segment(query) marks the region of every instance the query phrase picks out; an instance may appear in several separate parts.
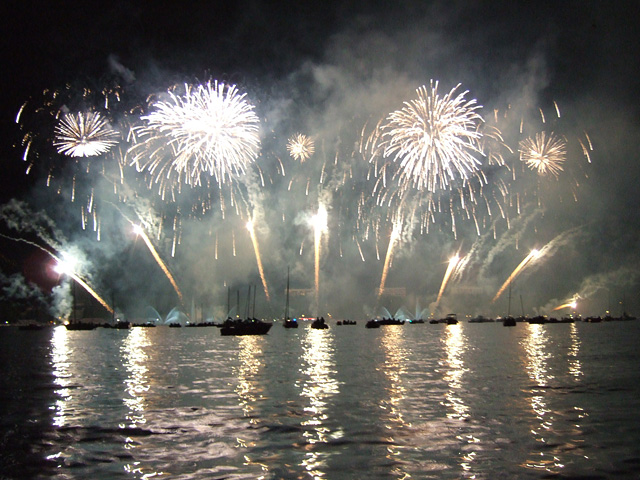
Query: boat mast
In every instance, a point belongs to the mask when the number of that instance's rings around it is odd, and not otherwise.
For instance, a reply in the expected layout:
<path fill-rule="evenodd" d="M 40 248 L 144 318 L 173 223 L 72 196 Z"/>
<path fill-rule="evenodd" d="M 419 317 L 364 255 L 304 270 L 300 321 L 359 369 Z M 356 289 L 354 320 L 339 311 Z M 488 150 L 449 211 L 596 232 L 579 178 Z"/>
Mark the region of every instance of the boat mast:
<path fill-rule="evenodd" d="M 252 318 L 255 318 L 255 309 L 256 297 L 257 287 L 258 286 L 254 285 L 253 299 L 252 314 Z"/>
<path fill-rule="evenodd" d="M 72 279 L 73 296 L 72 315 L 72 319 L 75 324 L 76 321 L 76 302 L 77 304 L 76 297 L 76 283 L 74 279 Z"/>
<path fill-rule="evenodd" d="M 289 280 L 289 268 L 288 266 L 287 277 L 286 300 L 285 313 L 284 319 L 286 322 L 289 318 L 289 289 L 290 285 Z"/>
<path fill-rule="evenodd" d="M 246 311 L 246 318 L 249 319 L 250 317 L 251 296 L 251 285 L 249 285 L 248 290 L 247 304 Z"/>
<path fill-rule="evenodd" d="M 508 310 L 507 317 L 510 317 L 511 298 L 511 291 L 512 283 L 510 280 L 509 284 L 509 288 L 508 305 Z"/>

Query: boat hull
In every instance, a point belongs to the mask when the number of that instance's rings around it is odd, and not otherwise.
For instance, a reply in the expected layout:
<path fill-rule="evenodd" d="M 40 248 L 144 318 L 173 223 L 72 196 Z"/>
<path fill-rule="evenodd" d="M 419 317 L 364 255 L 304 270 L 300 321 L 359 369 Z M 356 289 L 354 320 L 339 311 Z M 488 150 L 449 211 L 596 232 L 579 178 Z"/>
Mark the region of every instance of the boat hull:
<path fill-rule="evenodd" d="M 233 336 L 256 335 L 264 335 L 268 333 L 273 324 L 260 321 L 234 321 L 225 323 L 220 329 L 221 335 L 224 336 Z"/>

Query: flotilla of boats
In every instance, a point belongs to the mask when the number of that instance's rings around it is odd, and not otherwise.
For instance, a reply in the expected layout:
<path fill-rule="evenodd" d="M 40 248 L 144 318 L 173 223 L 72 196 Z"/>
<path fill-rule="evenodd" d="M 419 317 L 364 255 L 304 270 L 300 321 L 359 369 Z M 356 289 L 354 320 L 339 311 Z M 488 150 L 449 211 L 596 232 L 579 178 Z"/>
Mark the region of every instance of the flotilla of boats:
<path fill-rule="evenodd" d="M 556 324 L 562 324 L 578 322 L 587 323 L 602 323 L 618 321 L 631 321 L 637 318 L 625 313 L 618 318 L 609 315 L 602 317 L 564 317 L 558 318 L 545 316 L 525 317 L 527 316 L 489 318 L 481 316 L 469 318 L 468 323 L 501 323 L 505 326 L 513 327 L 520 323 L 528 323 L 533 325 Z M 183 325 L 177 322 L 163 325 L 170 328 L 193 327 L 218 327 L 222 336 L 266 335 L 275 323 L 256 318 L 234 318 L 228 317 L 222 324 L 210 321 L 197 323 L 187 323 Z M 421 318 L 408 320 L 384 317 L 371 319 L 365 322 L 365 328 L 370 329 L 385 326 L 401 326 L 406 324 L 434 324 L 455 325 L 459 323 L 456 314 L 449 314 L 442 318 L 431 318 L 427 321 Z M 118 321 L 114 323 L 104 323 L 82 320 L 74 320 L 64 325 L 66 329 L 71 331 L 94 330 L 98 328 L 117 329 L 145 328 L 158 326 L 153 322 L 140 322 Z M 309 328 L 324 330 L 330 327 L 329 323 L 322 317 L 311 319 L 306 319 L 302 322 L 287 316 L 281 320 L 284 328 L 298 328 L 300 324 L 308 324 Z M 19 330 L 32 331 L 42 330 L 53 325 L 33 322 L 18 324 Z M 352 325 L 357 325 L 357 321 L 349 320 L 337 320 L 335 326 Z"/>

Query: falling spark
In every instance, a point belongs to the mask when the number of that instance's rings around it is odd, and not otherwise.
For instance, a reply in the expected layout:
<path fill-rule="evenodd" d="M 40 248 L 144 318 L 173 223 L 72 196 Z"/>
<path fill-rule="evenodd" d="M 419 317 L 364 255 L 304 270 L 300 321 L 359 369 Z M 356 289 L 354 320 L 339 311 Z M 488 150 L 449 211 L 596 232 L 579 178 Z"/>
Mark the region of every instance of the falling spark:
<path fill-rule="evenodd" d="M 438 305 L 445 289 L 449 279 L 452 273 L 456 267 L 460 259 L 456 254 L 455 256 L 450 259 L 439 291 L 436 302 L 436 306 Z"/>
<path fill-rule="evenodd" d="M 236 247 L 235 236 L 235 232 L 236 231 L 232 230 L 232 253 L 235 258 L 236 254 Z"/>
<path fill-rule="evenodd" d="M 67 114 L 63 116 L 59 123 L 55 128 L 55 134 L 53 145 L 57 147 L 57 152 L 73 157 L 90 157 L 100 155 L 109 151 L 112 147 L 118 143 L 118 132 L 111 127 L 106 119 L 102 117 L 99 113 L 93 112 L 83 113 L 79 112 L 76 114 Z"/>
<path fill-rule="evenodd" d="M 504 283 L 498 291 L 492 301 L 493 303 L 499 298 L 506 288 L 526 266 L 533 260 L 539 256 L 540 252 L 536 248 L 527 255 L 511 274 Z"/>
<path fill-rule="evenodd" d="M 249 232 L 254 249 L 259 272 L 263 286 L 267 301 L 270 302 L 270 296 L 264 272 L 259 249 L 257 238 L 255 232 L 254 225 L 252 220 L 247 222 L 246 226 Z"/>
<path fill-rule="evenodd" d="M 148 237 L 140 225 L 133 224 L 134 231 L 137 235 L 141 236 L 147 247 L 156 261 L 167 277 L 172 285 L 177 294 L 179 298 L 181 303 L 183 303 L 183 296 L 174 278 L 163 261 L 162 260 Z"/>

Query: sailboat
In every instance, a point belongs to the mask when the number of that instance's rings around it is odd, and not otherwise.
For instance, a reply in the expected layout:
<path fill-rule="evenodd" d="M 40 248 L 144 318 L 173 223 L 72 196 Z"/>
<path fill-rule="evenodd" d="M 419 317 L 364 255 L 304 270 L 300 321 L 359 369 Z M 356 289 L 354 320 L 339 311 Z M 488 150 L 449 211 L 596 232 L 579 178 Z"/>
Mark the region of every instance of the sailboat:
<path fill-rule="evenodd" d="M 289 297 L 290 283 L 289 266 L 288 268 L 287 281 L 286 298 L 286 302 L 284 318 L 283 327 L 286 328 L 298 328 L 298 323 L 296 319 L 291 319 L 289 316 Z"/>
<path fill-rule="evenodd" d="M 503 326 L 508 327 L 512 327 L 516 326 L 516 320 L 510 315 L 511 299 L 511 283 L 510 281 L 509 286 L 508 311 L 507 315 L 508 316 L 503 319 Z"/>
<path fill-rule="evenodd" d="M 249 303 L 251 296 L 251 288 L 250 286 L 247 307 L 247 319 L 234 319 L 229 318 L 221 325 L 220 330 L 222 336 L 233 336 L 256 335 L 263 335 L 267 334 L 273 323 L 265 322 L 254 317 L 249 318 Z M 254 297 L 254 309 L 253 313 L 255 316 L 255 294 Z"/>

